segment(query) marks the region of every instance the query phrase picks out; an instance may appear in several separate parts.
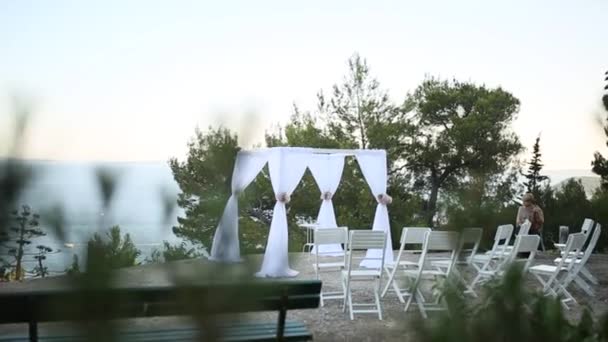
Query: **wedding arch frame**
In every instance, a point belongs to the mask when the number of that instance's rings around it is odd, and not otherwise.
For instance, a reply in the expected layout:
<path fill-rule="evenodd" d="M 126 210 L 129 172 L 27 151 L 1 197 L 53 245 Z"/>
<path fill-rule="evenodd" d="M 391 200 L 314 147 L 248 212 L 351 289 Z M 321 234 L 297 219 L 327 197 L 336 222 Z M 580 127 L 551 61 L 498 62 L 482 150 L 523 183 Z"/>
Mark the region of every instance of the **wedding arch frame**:
<path fill-rule="evenodd" d="M 378 203 L 376 209 L 372 229 L 387 232 L 387 242 L 385 252 L 385 260 L 393 260 L 389 218 L 387 206 L 392 199 L 386 194 L 387 186 L 387 162 L 385 150 L 375 150 L 357 149 L 353 150 L 294 147 L 274 147 L 251 150 L 238 151 L 233 172 L 231 186 L 232 190 L 214 236 L 210 256 L 211 260 L 222 262 L 241 262 L 238 228 L 238 196 L 255 178 L 260 173 L 264 166 L 268 164 L 270 178 L 276 201 L 274 208 L 264 257 L 260 271 L 256 275 L 260 277 L 294 277 L 299 273 L 289 267 L 288 250 L 288 233 L 286 207 L 291 195 L 299 183 L 306 169 L 310 170 L 320 190 L 322 201 L 317 220 L 320 228 L 337 227 L 332 199 L 341 179 L 345 157 L 355 156 L 365 179 Z M 377 257 L 383 252 L 379 250 L 367 250 L 367 257 Z M 362 260 L 362 266 L 375 267 L 376 260 Z"/>

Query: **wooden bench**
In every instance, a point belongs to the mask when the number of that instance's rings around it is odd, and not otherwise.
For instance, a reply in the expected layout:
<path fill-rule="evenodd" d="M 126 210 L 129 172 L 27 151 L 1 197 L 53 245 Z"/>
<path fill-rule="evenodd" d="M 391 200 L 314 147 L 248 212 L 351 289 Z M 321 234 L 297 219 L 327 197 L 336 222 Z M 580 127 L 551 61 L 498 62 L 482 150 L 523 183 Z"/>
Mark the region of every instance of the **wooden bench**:
<path fill-rule="evenodd" d="M 207 284 L 203 285 L 92 289 L 67 289 L 24 291 L 9 293 L 0 293 L 0 324 L 27 323 L 29 328 L 29 336 L 14 337 L 0 341 L 82 341 L 87 339 L 82 333 L 67 334 L 62 336 L 38 336 L 38 323 L 44 322 L 73 321 L 77 323 L 98 322 L 127 318 L 173 316 L 190 316 L 201 322 L 202 330 L 198 327 L 179 329 L 158 329 L 142 331 L 121 331 L 113 335 L 120 341 L 164 341 L 213 340 L 220 339 L 226 341 L 299 341 L 312 339 L 312 335 L 303 323 L 286 321 L 287 310 L 297 309 L 318 308 L 320 299 L 321 282 L 317 280 L 303 281 L 268 281 L 264 280 L 245 283 Z M 221 314 L 251 312 L 256 311 L 278 311 L 277 323 L 233 322 L 221 322 Z"/>

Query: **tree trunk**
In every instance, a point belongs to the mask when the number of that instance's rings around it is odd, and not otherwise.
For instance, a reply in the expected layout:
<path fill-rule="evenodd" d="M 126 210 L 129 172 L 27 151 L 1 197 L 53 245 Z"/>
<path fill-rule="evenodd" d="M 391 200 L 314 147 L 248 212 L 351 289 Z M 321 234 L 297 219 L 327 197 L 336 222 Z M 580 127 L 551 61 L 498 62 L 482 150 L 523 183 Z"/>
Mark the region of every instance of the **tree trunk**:
<path fill-rule="evenodd" d="M 431 186 L 431 190 L 428 203 L 427 210 L 427 218 L 426 216 L 428 228 L 429 227 L 434 228 L 433 219 L 435 215 L 438 196 L 439 186 L 438 182 L 434 181 L 433 181 Z"/>

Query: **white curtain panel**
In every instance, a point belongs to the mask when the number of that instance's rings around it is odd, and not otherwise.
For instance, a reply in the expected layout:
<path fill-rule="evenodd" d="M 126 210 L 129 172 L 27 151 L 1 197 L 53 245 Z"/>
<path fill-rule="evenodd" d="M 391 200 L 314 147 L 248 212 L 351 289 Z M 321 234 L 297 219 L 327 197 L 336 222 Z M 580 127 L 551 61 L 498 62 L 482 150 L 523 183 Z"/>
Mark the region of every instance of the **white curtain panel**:
<path fill-rule="evenodd" d="M 311 156 L 308 166 L 318 186 L 322 196 L 327 193 L 334 195 L 339 185 L 343 172 L 345 155 L 341 154 L 316 154 Z M 337 225 L 332 199 L 332 197 L 321 199 L 321 204 L 317 219 L 318 228 L 335 228 Z M 319 252 L 329 256 L 340 256 L 344 253 L 341 244 L 325 245 L 319 246 Z M 314 246 L 311 252 L 315 253 L 317 246 Z"/>
<path fill-rule="evenodd" d="M 272 185 L 277 201 L 275 205 L 267 244 L 261 269 L 256 275 L 259 277 L 294 277 L 300 272 L 290 269 L 288 255 L 288 230 L 286 212 L 286 203 L 278 199 L 285 195 L 290 196 L 295 189 L 302 178 L 312 154 L 309 149 L 289 148 L 278 148 L 270 151 L 269 160 L 269 171 Z"/>
<path fill-rule="evenodd" d="M 376 200 L 378 196 L 386 194 L 387 186 L 387 167 L 386 152 L 382 150 L 361 150 L 356 152 L 356 157 L 362 172 Z M 387 239 L 385 251 L 385 263 L 394 263 L 393 255 L 391 233 L 387 205 L 380 203 L 377 204 L 372 230 L 377 230 L 387 232 Z M 379 268 L 381 261 L 364 259 L 360 264 L 362 267 Z M 369 249 L 366 255 L 367 258 L 380 258 L 382 251 L 378 249 Z"/>
<path fill-rule="evenodd" d="M 227 203 L 221 219 L 216 230 L 213 241 L 211 251 L 210 260 L 225 262 L 241 262 L 238 231 L 238 220 L 239 216 L 238 207 L 238 195 L 252 182 L 262 169 L 268 160 L 268 151 L 253 151 L 251 152 L 239 152 L 236 159 L 231 182 L 232 193 Z"/>

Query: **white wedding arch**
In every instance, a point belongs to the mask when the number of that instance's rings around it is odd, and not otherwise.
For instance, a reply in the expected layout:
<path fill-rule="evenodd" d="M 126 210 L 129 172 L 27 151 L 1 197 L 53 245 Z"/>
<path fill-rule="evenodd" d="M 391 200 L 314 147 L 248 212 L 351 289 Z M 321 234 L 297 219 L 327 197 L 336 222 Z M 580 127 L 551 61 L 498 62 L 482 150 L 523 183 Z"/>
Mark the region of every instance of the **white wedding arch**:
<path fill-rule="evenodd" d="M 372 229 L 387 232 L 387 242 L 385 252 L 385 260 L 393 260 L 389 221 L 387 205 L 391 198 L 386 194 L 387 182 L 387 167 L 386 152 L 382 150 L 357 150 L 323 149 L 296 147 L 275 147 L 238 152 L 232 176 L 232 192 L 215 233 L 212 245 L 210 259 L 222 262 L 237 262 L 241 261 L 239 244 L 238 223 L 238 195 L 250 184 L 268 162 L 270 179 L 276 199 L 265 252 L 261 269 L 256 275 L 260 277 L 293 277 L 299 273 L 289 267 L 288 252 L 288 235 L 286 211 L 286 204 L 303 176 L 306 168 L 310 170 L 320 190 L 322 201 L 317 220 L 320 228 L 337 227 L 332 201 L 332 197 L 338 186 L 342 175 L 345 157 L 354 156 L 358 162 L 363 175 L 378 203 L 376 210 Z M 380 256 L 381 250 L 368 250 L 367 257 Z M 373 266 L 378 261 L 372 260 L 362 260 L 362 266 Z"/>

